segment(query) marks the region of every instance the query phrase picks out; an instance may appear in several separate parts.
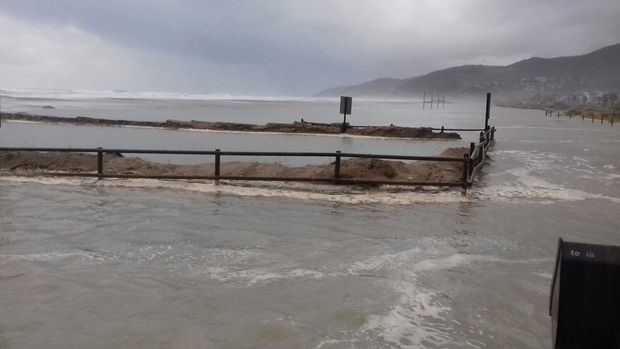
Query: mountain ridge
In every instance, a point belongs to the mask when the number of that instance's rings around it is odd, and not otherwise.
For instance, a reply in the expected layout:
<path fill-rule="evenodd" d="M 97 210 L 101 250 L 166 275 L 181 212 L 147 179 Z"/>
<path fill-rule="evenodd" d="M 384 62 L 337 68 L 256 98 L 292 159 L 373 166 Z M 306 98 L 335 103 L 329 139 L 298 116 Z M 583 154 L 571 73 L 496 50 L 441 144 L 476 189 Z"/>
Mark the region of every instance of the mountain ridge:
<path fill-rule="evenodd" d="M 319 92 L 315 96 L 329 96 L 348 95 L 362 97 L 409 97 L 426 92 L 440 94 L 462 96 L 477 95 L 489 91 L 505 98 L 525 98 L 540 94 L 566 94 L 598 90 L 611 91 L 620 91 L 620 42 L 582 55 L 547 58 L 532 57 L 507 65 L 461 65 L 433 71 L 423 75 L 404 79 L 388 78 L 379 78 L 359 84 L 332 88 Z"/>

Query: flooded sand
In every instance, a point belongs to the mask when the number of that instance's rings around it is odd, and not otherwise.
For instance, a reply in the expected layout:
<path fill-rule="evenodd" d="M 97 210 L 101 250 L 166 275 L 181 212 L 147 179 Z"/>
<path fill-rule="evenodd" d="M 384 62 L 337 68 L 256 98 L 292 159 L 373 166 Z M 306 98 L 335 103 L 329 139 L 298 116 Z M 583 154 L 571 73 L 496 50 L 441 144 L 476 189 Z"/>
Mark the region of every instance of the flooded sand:
<path fill-rule="evenodd" d="M 454 162 L 422 161 L 410 162 L 376 159 L 359 158 L 342 160 L 338 178 L 346 179 L 384 181 L 418 181 L 451 182 L 463 181 L 463 162 Z M 0 168 L 5 174 L 28 175 L 44 172 L 72 174 L 82 173 L 91 175 L 97 172 L 97 155 L 78 153 L 55 153 L 10 151 L 4 152 L 0 151 Z M 185 165 L 165 164 L 147 161 L 138 157 L 126 157 L 120 154 L 107 154 L 103 156 L 102 163 L 106 175 L 177 176 L 214 176 L 214 164 Z M 334 163 L 322 165 L 308 165 L 300 167 L 292 167 L 276 163 L 265 163 L 223 162 L 221 166 L 221 175 L 243 177 L 316 178 L 329 179 L 334 177 Z M 439 157 L 461 159 L 469 152 L 468 148 L 449 148 L 438 154 Z"/>

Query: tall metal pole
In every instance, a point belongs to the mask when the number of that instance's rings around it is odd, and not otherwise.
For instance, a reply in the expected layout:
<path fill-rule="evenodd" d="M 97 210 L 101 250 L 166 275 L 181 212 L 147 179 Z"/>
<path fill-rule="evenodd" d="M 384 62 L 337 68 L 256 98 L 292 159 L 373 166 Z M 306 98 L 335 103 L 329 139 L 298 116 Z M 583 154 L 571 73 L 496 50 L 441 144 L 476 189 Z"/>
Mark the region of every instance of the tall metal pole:
<path fill-rule="evenodd" d="M 485 126 L 484 130 L 486 131 L 489 129 L 489 125 L 490 111 L 491 97 L 491 93 L 487 93 L 486 104 Z"/>

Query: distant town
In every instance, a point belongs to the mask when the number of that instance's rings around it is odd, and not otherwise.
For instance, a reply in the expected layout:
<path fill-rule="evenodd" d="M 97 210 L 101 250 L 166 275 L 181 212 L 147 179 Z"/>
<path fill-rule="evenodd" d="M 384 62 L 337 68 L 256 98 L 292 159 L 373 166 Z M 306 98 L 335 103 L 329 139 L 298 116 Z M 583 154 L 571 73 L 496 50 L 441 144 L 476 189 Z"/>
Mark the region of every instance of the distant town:
<path fill-rule="evenodd" d="M 528 104 L 532 104 L 542 107 L 551 107 L 557 109 L 564 109 L 576 107 L 579 108 L 588 108 L 608 110 L 613 110 L 620 107 L 618 100 L 618 92 L 588 91 L 585 92 L 572 94 L 556 94 L 536 95 L 531 98 Z"/>

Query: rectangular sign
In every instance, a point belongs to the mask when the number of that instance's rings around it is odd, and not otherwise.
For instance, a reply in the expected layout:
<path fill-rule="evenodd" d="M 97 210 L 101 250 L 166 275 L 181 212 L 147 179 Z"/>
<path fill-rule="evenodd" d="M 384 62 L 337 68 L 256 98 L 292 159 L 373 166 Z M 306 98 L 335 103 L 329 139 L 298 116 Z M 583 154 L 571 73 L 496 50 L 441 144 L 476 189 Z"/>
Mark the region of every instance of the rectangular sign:
<path fill-rule="evenodd" d="M 350 115 L 351 114 L 352 106 L 352 97 L 342 96 L 341 95 L 340 108 L 340 114 L 346 114 Z"/>

